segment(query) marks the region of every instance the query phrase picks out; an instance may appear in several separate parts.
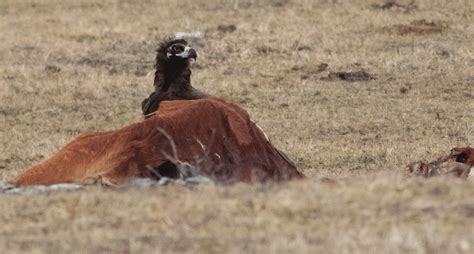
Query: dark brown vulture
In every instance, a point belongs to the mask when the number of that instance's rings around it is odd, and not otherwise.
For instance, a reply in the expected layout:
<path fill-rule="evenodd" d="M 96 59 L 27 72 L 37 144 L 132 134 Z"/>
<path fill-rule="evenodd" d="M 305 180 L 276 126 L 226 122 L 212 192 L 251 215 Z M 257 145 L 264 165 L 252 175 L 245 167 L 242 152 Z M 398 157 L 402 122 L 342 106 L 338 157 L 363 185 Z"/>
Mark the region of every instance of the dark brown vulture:
<path fill-rule="evenodd" d="M 157 51 L 155 69 L 156 67 L 154 82 L 155 91 L 146 99 L 142 103 L 142 110 L 145 117 L 154 112 L 158 109 L 160 102 L 167 100 L 178 100 L 199 99 L 208 97 L 208 95 L 192 87 L 191 80 L 190 60 L 198 58 L 195 50 L 183 39 L 169 39 L 164 41 L 163 41 Z"/>

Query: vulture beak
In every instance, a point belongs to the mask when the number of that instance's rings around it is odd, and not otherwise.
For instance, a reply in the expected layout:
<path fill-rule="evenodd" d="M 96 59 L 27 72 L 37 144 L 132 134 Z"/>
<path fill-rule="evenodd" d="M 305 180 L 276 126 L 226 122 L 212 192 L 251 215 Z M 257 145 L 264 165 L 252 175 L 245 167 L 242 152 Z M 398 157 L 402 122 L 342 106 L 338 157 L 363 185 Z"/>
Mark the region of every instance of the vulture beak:
<path fill-rule="evenodd" d="M 197 57 L 197 54 L 195 50 L 192 47 L 186 46 L 183 52 L 175 55 L 175 56 L 179 57 L 183 59 L 186 59 L 193 58 L 195 61 Z"/>
<path fill-rule="evenodd" d="M 188 52 L 188 58 L 193 58 L 195 61 L 197 58 L 197 52 L 192 48 L 190 48 Z"/>

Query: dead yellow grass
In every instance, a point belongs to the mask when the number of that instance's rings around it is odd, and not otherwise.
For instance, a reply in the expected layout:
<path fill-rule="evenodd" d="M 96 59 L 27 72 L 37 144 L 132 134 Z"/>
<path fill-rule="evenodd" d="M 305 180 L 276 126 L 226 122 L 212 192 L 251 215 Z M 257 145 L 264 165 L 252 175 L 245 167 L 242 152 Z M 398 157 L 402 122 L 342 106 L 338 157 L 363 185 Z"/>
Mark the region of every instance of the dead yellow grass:
<path fill-rule="evenodd" d="M 247 109 L 276 145 L 290 155 L 309 179 L 278 185 L 201 186 L 194 188 L 174 186 L 159 189 L 116 191 L 93 188 L 77 192 L 63 192 L 44 195 L 0 195 L 0 249 L 12 252 L 116 252 L 131 253 L 154 252 L 189 252 L 364 253 L 469 253 L 473 251 L 474 193 L 471 181 L 455 181 L 442 178 L 425 181 L 401 179 L 400 172 L 405 164 L 421 158 L 434 158 L 455 146 L 474 145 L 474 57 L 473 52 L 474 22 L 472 1 L 418 0 L 416 8 L 407 12 L 402 8 L 379 9 L 372 5 L 381 1 L 238 0 L 230 1 L 88 1 L 24 1 L 4 0 L 0 5 L 0 182 L 10 179 L 26 167 L 47 157 L 75 136 L 86 130 L 112 130 L 141 119 L 139 103 L 152 91 L 154 49 L 161 38 L 179 31 L 203 31 L 205 38 L 192 42 L 200 54 L 193 68 L 193 84 L 202 90 L 235 102 Z M 330 72 L 362 70 L 376 76 L 375 80 L 356 82 L 319 80 Z M 411 27 L 421 23 L 423 32 L 396 32 L 401 27 Z M 231 33 L 218 32 L 217 26 L 234 24 L 238 29 Z M 326 176 L 336 179 L 339 185 L 332 187 L 317 180 Z M 320 63 L 328 63 L 328 71 L 317 70 Z M 430 33 L 431 23 L 438 26 Z"/>

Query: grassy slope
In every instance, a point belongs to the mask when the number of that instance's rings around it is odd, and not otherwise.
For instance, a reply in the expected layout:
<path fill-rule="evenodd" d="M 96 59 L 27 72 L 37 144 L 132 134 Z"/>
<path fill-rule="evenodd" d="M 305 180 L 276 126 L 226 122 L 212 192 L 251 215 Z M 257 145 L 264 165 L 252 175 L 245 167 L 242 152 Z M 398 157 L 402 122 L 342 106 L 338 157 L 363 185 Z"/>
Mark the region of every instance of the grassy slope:
<path fill-rule="evenodd" d="M 116 192 L 91 189 L 82 192 L 0 197 L 0 249 L 33 252 L 90 250 L 95 251 L 135 252 L 159 250 L 175 252 L 197 250 L 204 252 L 255 252 L 262 250 L 309 252 L 316 250 L 335 253 L 376 252 L 469 252 L 473 250 L 474 194 L 471 180 L 464 182 L 435 179 L 427 181 L 401 180 L 400 171 L 408 162 L 422 158 L 433 158 L 445 153 L 453 146 L 473 145 L 474 135 L 474 65 L 472 45 L 474 38 L 474 7 L 471 1 L 416 1 L 418 8 L 408 13 L 400 9 L 380 10 L 370 6 L 376 1 L 91 1 L 7 1 L 0 2 L 0 182 L 16 175 L 24 168 L 47 157 L 79 133 L 88 130 L 112 130 L 140 119 L 140 102 L 151 90 L 154 50 L 160 38 L 178 31 L 203 31 L 206 37 L 193 43 L 200 55 L 194 66 L 193 81 L 196 87 L 235 102 L 247 109 L 276 145 L 289 154 L 309 178 L 305 181 L 271 186 L 202 186 L 191 189 L 175 186 L 157 190 Z M 319 63 L 329 63 L 329 71 L 365 70 L 377 77 L 367 82 L 320 81 L 328 72 L 317 72 Z M 439 24 L 443 32 L 423 35 L 398 35 L 393 26 L 422 19 Z M 219 24 L 236 24 L 235 33 L 221 33 L 216 29 Z M 334 188 L 317 180 L 324 176 L 334 177 L 340 184 Z"/>

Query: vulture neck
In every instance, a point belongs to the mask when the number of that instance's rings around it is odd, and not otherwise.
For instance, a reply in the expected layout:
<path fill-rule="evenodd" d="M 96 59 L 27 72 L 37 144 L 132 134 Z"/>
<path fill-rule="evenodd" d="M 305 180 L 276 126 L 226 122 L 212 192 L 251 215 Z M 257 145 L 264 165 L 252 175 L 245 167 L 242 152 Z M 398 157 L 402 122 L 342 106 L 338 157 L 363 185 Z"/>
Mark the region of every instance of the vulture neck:
<path fill-rule="evenodd" d="M 155 77 L 154 81 L 154 85 L 157 91 L 179 90 L 183 90 L 191 88 L 191 83 L 190 79 L 191 73 L 190 67 L 188 62 L 180 62 L 178 63 L 170 63 L 162 64 L 158 63 L 156 67 Z"/>

